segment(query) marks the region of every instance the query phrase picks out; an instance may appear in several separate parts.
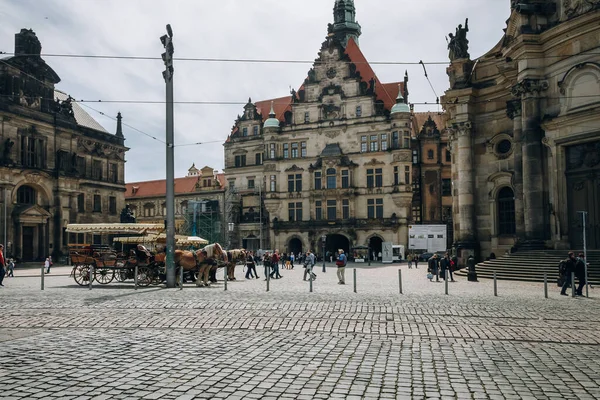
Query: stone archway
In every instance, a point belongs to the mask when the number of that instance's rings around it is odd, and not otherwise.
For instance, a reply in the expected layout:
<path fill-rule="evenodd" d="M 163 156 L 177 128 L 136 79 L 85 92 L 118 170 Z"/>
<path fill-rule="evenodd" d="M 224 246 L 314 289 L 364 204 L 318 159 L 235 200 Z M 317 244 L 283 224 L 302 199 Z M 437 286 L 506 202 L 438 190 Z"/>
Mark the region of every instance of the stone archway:
<path fill-rule="evenodd" d="M 350 254 L 350 240 L 345 236 L 341 234 L 327 234 L 325 245 L 325 253 L 329 252 L 331 254 L 336 255 L 339 249 L 343 249 L 346 254 Z M 322 251 L 322 248 L 319 250 Z"/>
<path fill-rule="evenodd" d="M 369 258 L 370 257 L 373 261 L 379 260 L 380 262 L 380 257 L 379 255 L 382 251 L 382 246 L 383 240 L 379 235 L 375 235 L 370 238 L 368 243 L 370 250 Z M 372 255 L 375 254 L 375 257 Z"/>
<path fill-rule="evenodd" d="M 293 237 L 289 239 L 287 246 L 287 252 L 289 253 L 293 253 L 296 255 L 301 254 L 303 251 L 303 247 L 302 240 L 297 237 Z"/>

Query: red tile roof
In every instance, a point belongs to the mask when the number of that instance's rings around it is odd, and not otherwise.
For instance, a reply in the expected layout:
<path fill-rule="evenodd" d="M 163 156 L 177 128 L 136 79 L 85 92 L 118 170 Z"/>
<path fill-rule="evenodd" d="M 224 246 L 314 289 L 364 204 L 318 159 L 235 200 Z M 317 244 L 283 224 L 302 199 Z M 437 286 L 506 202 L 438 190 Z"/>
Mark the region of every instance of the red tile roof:
<path fill-rule="evenodd" d="M 292 100 L 291 95 L 270 100 L 260 101 L 255 103 L 257 110 L 262 116 L 264 122 L 268 119 L 271 107 L 271 102 L 273 102 L 274 109 L 277 119 L 283 122 L 284 115 L 286 111 L 291 111 L 291 102 Z"/>
<path fill-rule="evenodd" d="M 154 181 L 148 181 L 128 183 L 126 185 L 125 199 L 129 199 L 144 198 L 149 197 L 166 196 L 166 180 L 156 180 Z M 196 192 L 195 185 L 202 176 L 189 176 L 191 177 L 175 178 L 175 195 Z M 225 187 L 225 178 L 223 173 L 217 174 L 217 178 L 221 185 L 221 187 Z M 133 195 L 135 187 L 137 189 Z"/>
<path fill-rule="evenodd" d="M 445 128 L 445 122 L 444 115 L 437 112 L 414 112 L 413 115 L 413 124 L 415 131 L 415 135 L 418 135 L 422 130 L 425 123 L 430 117 L 435 123 L 439 131 L 442 132 Z"/>

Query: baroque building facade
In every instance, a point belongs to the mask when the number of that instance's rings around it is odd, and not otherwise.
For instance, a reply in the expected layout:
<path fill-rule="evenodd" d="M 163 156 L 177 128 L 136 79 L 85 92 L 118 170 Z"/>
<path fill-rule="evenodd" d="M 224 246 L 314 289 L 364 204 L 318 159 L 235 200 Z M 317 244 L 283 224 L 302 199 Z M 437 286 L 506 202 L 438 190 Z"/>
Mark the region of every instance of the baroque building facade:
<path fill-rule="evenodd" d="M 15 56 L 0 59 L 0 184 L 3 190 L 2 202 L 3 242 L 7 245 L 6 254 L 23 261 L 41 260 L 50 255 L 59 257 L 67 252 L 68 243 L 85 243 L 100 242 L 101 238 L 90 235 L 66 233 L 66 224 L 73 223 L 119 222 L 119 211 L 124 207 L 124 176 L 125 148 L 120 113 L 117 118 L 116 134 L 109 133 L 69 96 L 54 87 L 61 80 L 56 73 L 41 57 L 41 44 L 33 31 L 24 29 L 15 35 Z"/>
<path fill-rule="evenodd" d="M 408 75 L 401 82 L 381 83 L 362 53 L 358 44 L 361 28 L 355 18 L 354 1 L 335 1 L 334 23 L 329 25 L 328 34 L 314 63 L 302 85 L 289 96 L 257 102 L 248 101 L 225 144 L 225 176 L 233 211 L 229 216 L 235 224 L 233 238 L 249 249 L 267 248 L 296 253 L 310 249 L 318 253 L 343 249 L 348 252 L 358 246 L 369 246 L 376 254 L 380 252 L 382 242 L 406 244 L 412 204 L 412 132 L 411 111 L 408 105 Z"/>
<path fill-rule="evenodd" d="M 600 249 L 600 56 L 600 0 L 512 1 L 511 12 L 504 35 L 496 46 L 474 62 L 465 50 L 466 36 L 459 39 L 459 46 L 451 48 L 450 87 L 443 100 L 448 112 L 448 126 L 453 155 L 454 213 L 456 244 L 462 259 L 474 253 L 484 257 L 492 252 L 499 253 L 519 249 L 560 248 L 583 248 L 582 217 L 580 211 L 587 212 L 587 247 Z M 467 30 L 459 26 L 458 36 Z"/>
<path fill-rule="evenodd" d="M 177 234 L 202 237 L 212 243 L 217 242 L 224 243 L 226 237 L 224 221 L 225 209 L 225 195 L 224 174 L 216 172 L 213 168 L 206 166 L 200 170 L 194 165 L 189 169 L 186 177 L 176 178 L 174 182 L 175 196 L 175 228 Z M 149 181 L 126 183 L 125 202 L 138 223 L 164 224 L 166 216 L 166 179 Z"/>

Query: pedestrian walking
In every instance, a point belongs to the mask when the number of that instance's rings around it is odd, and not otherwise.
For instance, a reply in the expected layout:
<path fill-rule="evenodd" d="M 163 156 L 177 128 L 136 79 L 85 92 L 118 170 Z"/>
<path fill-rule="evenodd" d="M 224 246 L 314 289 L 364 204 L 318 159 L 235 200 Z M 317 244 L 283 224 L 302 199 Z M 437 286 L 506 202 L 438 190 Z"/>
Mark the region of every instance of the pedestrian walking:
<path fill-rule="evenodd" d="M 271 279 L 278 279 L 282 278 L 282 277 L 279 272 L 279 262 L 280 260 L 278 250 L 275 250 L 275 251 L 271 259 L 272 265 L 272 271 L 270 275 Z"/>
<path fill-rule="evenodd" d="M 583 253 L 579 253 L 575 266 L 574 272 L 576 277 L 578 280 L 579 284 L 576 290 L 576 296 L 583 296 L 582 290 L 586 282 L 585 270 L 586 264 L 585 256 Z"/>
<path fill-rule="evenodd" d="M 340 249 L 339 251 L 339 255 L 336 262 L 337 270 L 338 284 L 343 285 L 345 285 L 345 271 L 347 263 L 347 258 L 345 254 L 344 255 L 344 250 Z"/>
<path fill-rule="evenodd" d="M 258 275 L 256 269 L 256 264 L 254 256 L 252 251 L 248 253 L 246 260 L 246 268 L 247 268 L 245 277 L 246 279 L 250 279 L 254 278 L 258 279 Z"/>
<path fill-rule="evenodd" d="M 429 280 L 432 281 L 434 275 L 436 279 L 436 282 L 439 282 L 439 261 L 436 253 L 428 260 L 428 272 L 432 274 L 432 278 Z"/>
<path fill-rule="evenodd" d="M 412 269 L 412 264 L 413 256 L 410 254 L 408 254 L 407 258 L 408 268 L 411 269 Z"/>
<path fill-rule="evenodd" d="M 46 270 L 47 275 L 49 272 L 50 274 L 51 265 L 49 257 L 47 257 L 44 263 L 44 266 Z"/>
<path fill-rule="evenodd" d="M 563 272 L 565 274 L 564 278 L 564 282 L 561 291 L 560 295 L 568 296 L 566 292 L 567 288 L 572 284 L 575 284 L 571 280 L 571 275 L 575 270 L 576 260 L 573 252 L 568 252 L 568 258 L 564 262 L 565 267 Z"/>
<path fill-rule="evenodd" d="M 271 273 L 271 257 L 269 253 L 267 252 L 264 253 L 263 260 L 264 272 L 265 280 L 265 282 L 270 275 Z"/>
<path fill-rule="evenodd" d="M 290 266 L 292 270 L 294 269 L 294 265 L 295 257 L 294 252 L 291 252 L 289 258 L 290 262 Z"/>
<path fill-rule="evenodd" d="M 0 245 L 0 286 L 4 286 L 3 283 L 4 278 L 6 273 L 5 266 L 5 261 L 3 251 L 4 251 L 4 247 L 1 243 Z"/>
<path fill-rule="evenodd" d="M 305 281 L 307 280 L 307 276 L 310 276 L 313 280 L 317 278 L 315 273 L 314 275 L 313 268 L 316 262 L 314 253 L 313 252 L 309 250 L 306 254 L 304 260 L 304 268 L 305 268 L 303 276 L 303 280 Z"/>
<path fill-rule="evenodd" d="M 9 259 L 7 264 L 8 268 L 7 275 L 9 277 L 14 277 L 14 272 L 15 264 L 13 259 Z"/>
<path fill-rule="evenodd" d="M 418 269 L 419 256 L 420 258 L 419 254 L 414 254 L 413 258 L 413 262 L 414 262 L 415 269 Z"/>

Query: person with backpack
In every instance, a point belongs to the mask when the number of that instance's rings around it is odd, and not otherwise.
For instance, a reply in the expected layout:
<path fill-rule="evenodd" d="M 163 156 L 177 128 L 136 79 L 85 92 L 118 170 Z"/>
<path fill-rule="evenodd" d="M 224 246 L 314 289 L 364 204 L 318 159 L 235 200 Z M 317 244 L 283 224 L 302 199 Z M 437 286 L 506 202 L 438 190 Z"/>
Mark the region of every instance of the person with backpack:
<path fill-rule="evenodd" d="M 337 270 L 338 284 L 343 285 L 345 285 L 345 270 L 347 263 L 347 258 L 345 254 L 344 255 L 344 250 L 340 249 L 338 258 L 336 261 Z"/>
<path fill-rule="evenodd" d="M 432 277 L 430 279 L 431 282 L 433 278 L 434 275 L 436 279 L 436 282 L 439 282 L 439 261 L 436 253 L 428 260 L 428 270 L 431 275 L 432 273 Z"/>
<path fill-rule="evenodd" d="M 559 264 L 559 269 L 560 267 L 562 273 L 564 273 L 564 282 L 561 291 L 560 295 L 568 296 L 566 293 L 567 288 L 572 284 L 574 284 L 571 279 L 572 272 L 575 272 L 575 268 L 576 260 L 573 252 L 568 252 L 568 258 Z"/>
<path fill-rule="evenodd" d="M 578 280 L 579 284 L 576 290 L 576 296 L 583 296 L 582 290 L 586 282 L 586 273 L 585 275 L 586 263 L 585 256 L 583 253 L 579 253 L 575 266 L 574 270 L 575 276 Z"/>
<path fill-rule="evenodd" d="M 278 250 L 275 250 L 271 260 L 272 264 L 272 271 L 270 275 L 271 279 L 278 279 L 282 278 L 282 277 L 279 272 L 279 257 Z"/>

